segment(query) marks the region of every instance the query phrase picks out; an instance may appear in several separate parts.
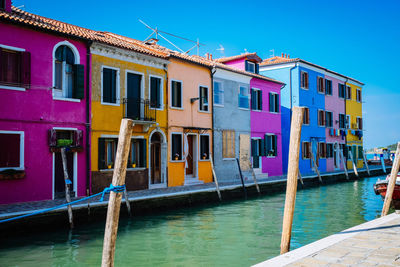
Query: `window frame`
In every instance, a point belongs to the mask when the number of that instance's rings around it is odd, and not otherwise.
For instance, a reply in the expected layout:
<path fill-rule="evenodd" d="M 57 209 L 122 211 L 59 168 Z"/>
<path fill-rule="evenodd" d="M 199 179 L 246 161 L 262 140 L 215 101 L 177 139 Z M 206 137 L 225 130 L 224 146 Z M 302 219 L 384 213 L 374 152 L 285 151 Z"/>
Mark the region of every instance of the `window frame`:
<path fill-rule="evenodd" d="M 339 118 L 338 116 L 339 122 L 339 129 L 344 129 L 342 130 L 346 129 L 346 114 L 340 113 L 339 114 Z M 344 126 L 343 124 L 344 127 L 340 127 L 340 123 L 341 119 L 340 121 L 341 114 L 342 115 L 344 119 L 343 122 Z"/>
<path fill-rule="evenodd" d="M 271 137 L 275 136 L 276 141 L 275 146 L 276 144 L 275 150 L 274 148 L 275 155 L 271 156 L 267 155 L 269 154 L 269 151 L 265 151 L 267 159 L 268 158 L 276 158 L 278 155 L 277 151 L 278 149 L 278 135 L 277 135 L 273 133 L 267 133 L 263 136 L 267 137 L 265 136 L 271 136 Z M 265 144 L 267 143 L 267 139 L 264 140 Z M 274 144 L 271 144 L 271 148 L 272 146 Z M 273 139 L 270 140 L 273 142 Z"/>
<path fill-rule="evenodd" d="M 334 95 L 333 94 L 333 85 L 332 80 L 325 78 L 325 95 L 330 96 Z M 328 89 L 328 84 L 330 85 L 329 87 L 330 89 L 328 94 L 327 87 Z"/>
<path fill-rule="evenodd" d="M 349 86 L 345 85 L 345 99 L 347 100 L 351 100 L 352 98 L 352 90 L 351 86 Z"/>
<path fill-rule="evenodd" d="M 305 71 L 301 70 L 300 73 L 300 88 L 305 90 L 309 90 L 309 75 L 307 71 Z M 306 81 L 307 79 L 307 84 L 306 82 L 305 87 L 303 87 L 303 74 L 305 74 L 307 78 Z"/>
<path fill-rule="evenodd" d="M 251 106 L 250 103 L 251 98 L 250 87 L 241 85 L 239 85 L 238 90 L 238 108 L 244 110 L 250 110 Z M 247 108 L 243 107 L 240 106 L 240 95 L 241 97 L 240 90 L 241 88 L 245 88 L 247 92 L 247 103 L 248 107 Z"/>
<path fill-rule="evenodd" d="M 304 107 L 305 113 L 304 111 L 303 118 L 303 124 L 301 125 L 310 125 L 310 111 L 309 107 Z M 307 117 L 308 119 L 306 124 L 304 121 L 306 117 L 305 115 L 307 112 L 308 117 Z"/>
<path fill-rule="evenodd" d="M 198 157 L 199 161 L 210 161 L 210 144 L 211 146 L 210 134 L 206 133 L 207 134 L 199 134 L 199 146 L 198 153 L 199 153 Z M 207 136 L 208 138 L 208 155 L 206 159 L 202 159 L 201 151 L 202 145 L 202 138 L 203 136 Z"/>
<path fill-rule="evenodd" d="M 182 80 L 172 79 L 170 81 L 169 99 L 171 99 L 169 106 L 172 109 L 180 110 L 184 110 L 183 105 L 183 82 Z M 181 107 L 173 106 L 173 82 L 177 82 L 181 84 L 181 95 L 180 99 Z"/>
<path fill-rule="evenodd" d="M 104 105 L 116 106 L 120 106 L 120 69 L 115 67 L 113 67 L 106 65 L 102 65 L 101 68 L 101 104 Z M 112 103 L 106 102 L 103 101 L 103 72 L 104 68 L 115 70 L 116 70 L 116 103 Z M 126 71 L 126 76 L 128 72 L 129 71 Z M 125 79 L 126 81 L 128 80 L 126 79 Z"/>
<path fill-rule="evenodd" d="M 150 109 L 155 110 L 163 111 L 164 109 L 164 79 L 163 77 L 158 75 L 150 74 L 148 77 L 148 85 L 149 83 L 148 90 L 148 94 L 150 102 Z M 160 79 L 160 106 L 159 108 L 155 108 L 151 107 L 151 78 L 156 78 Z"/>
<path fill-rule="evenodd" d="M 325 121 L 325 127 L 329 128 L 333 128 L 333 114 L 335 114 L 331 111 L 327 110 L 325 110 L 325 119 L 324 117 Z M 331 114 L 330 118 L 331 116 L 331 124 L 329 127 L 327 124 L 327 120 L 328 122 L 327 117 L 327 113 L 330 113 Z"/>
<path fill-rule="evenodd" d="M 338 83 L 338 97 L 341 99 L 346 99 L 346 85 L 341 83 Z M 343 93 L 341 96 L 341 92 Z"/>
<path fill-rule="evenodd" d="M 144 167 L 134 167 L 136 168 L 131 167 L 127 167 L 127 170 L 145 170 L 147 167 L 147 139 L 143 136 L 132 136 L 131 138 L 131 142 L 130 146 L 128 159 L 127 164 L 129 163 L 129 159 L 132 153 L 132 150 L 133 140 L 145 140 L 146 143 L 145 144 L 143 149 L 145 150 L 146 155 L 143 160 L 144 160 Z"/>
<path fill-rule="evenodd" d="M 325 94 L 325 81 L 324 77 L 320 76 L 317 76 L 317 92 L 320 94 Z M 322 87 L 322 91 L 319 89 L 321 89 L 320 85 L 320 81 L 322 81 L 321 83 Z"/>
<path fill-rule="evenodd" d="M 223 82 L 218 80 L 214 80 L 213 83 L 213 105 L 216 106 L 220 107 L 224 107 L 224 101 L 225 103 L 224 99 L 225 101 L 224 93 Z M 215 83 L 218 83 L 220 85 L 219 92 L 220 94 L 222 91 L 222 104 L 218 103 L 215 102 Z M 221 99 L 221 94 L 220 97 Z"/>
<path fill-rule="evenodd" d="M 254 70 L 253 72 L 247 69 L 245 70 L 248 72 L 256 74 L 256 63 L 252 62 L 253 61 L 246 60 L 247 63 L 245 63 L 246 66 L 246 64 L 250 66 L 251 64 L 253 66 Z"/>
<path fill-rule="evenodd" d="M 327 151 L 326 146 L 326 142 L 318 142 L 318 157 L 321 159 L 326 159 L 326 153 Z"/>
<path fill-rule="evenodd" d="M 325 110 L 321 109 L 318 109 L 317 116 L 317 121 L 318 127 L 325 127 L 326 124 L 325 119 Z M 321 126 L 320 121 L 320 113 L 321 111 L 323 115 L 322 119 L 322 123 L 323 123 Z"/>
<path fill-rule="evenodd" d="M 18 134 L 20 137 L 20 142 L 19 161 L 19 167 L 0 167 L 0 171 L 6 170 L 9 169 L 24 171 L 25 169 L 25 164 L 24 160 L 25 152 L 24 142 L 25 138 L 25 132 L 23 131 L 14 131 L 0 130 L 0 134 Z"/>
<path fill-rule="evenodd" d="M 275 107 L 275 111 L 270 111 L 270 105 L 269 108 L 269 112 L 273 114 L 279 114 L 280 112 L 280 94 L 276 92 L 271 92 L 273 91 L 269 92 L 268 96 L 268 98 L 270 94 L 274 96 Z M 278 101 L 276 101 L 276 96 L 278 96 Z M 271 104 L 269 101 L 269 105 Z M 279 111 L 276 111 L 277 110 Z"/>
<path fill-rule="evenodd" d="M 0 84 L 0 89 L 14 90 L 17 91 L 26 91 L 26 88 L 21 86 L 12 86 Z M 25 49 L 11 46 L 5 45 L 0 44 L 0 48 L 12 51 L 22 53 L 27 51 Z M 21 60 L 19 63 L 22 64 Z M 20 69 L 22 66 L 21 64 Z"/>
<path fill-rule="evenodd" d="M 198 108 L 198 112 L 205 113 L 210 113 L 210 91 L 208 86 L 202 85 L 200 84 L 198 87 L 199 97 Z M 207 90 L 207 110 L 202 110 L 201 107 L 201 88 L 206 88 Z"/>
<path fill-rule="evenodd" d="M 184 144 L 184 136 L 183 132 L 171 132 L 170 135 L 171 140 L 170 145 L 170 153 L 172 153 L 168 156 L 170 156 L 170 162 L 184 162 L 185 160 L 183 156 Z M 175 160 L 172 154 L 173 152 L 173 135 L 180 135 L 181 137 L 181 152 L 180 150 L 181 156 L 180 154 L 181 159 Z"/>
<path fill-rule="evenodd" d="M 356 89 L 356 100 L 359 104 L 360 103 L 362 102 L 362 98 L 361 89 L 357 88 Z"/>
<path fill-rule="evenodd" d="M 332 143 L 326 143 L 326 156 L 327 160 L 329 158 L 334 158 L 334 144 Z M 328 152 L 328 147 L 331 147 L 330 152 L 329 154 Z"/>
<path fill-rule="evenodd" d="M 346 128 L 344 129 L 351 129 L 351 115 L 347 114 L 345 114 L 345 122 L 346 126 L 345 124 Z"/>
<path fill-rule="evenodd" d="M 262 90 L 258 88 L 251 88 L 250 91 L 251 92 L 251 90 L 254 90 L 257 94 L 257 101 L 256 105 L 258 107 L 255 109 L 250 105 L 251 110 L 257 112 L 261 112 L 263 107 L 262 106 Z M 249 102 L 252 102 L 252 98 L 251 93 L 250 92 L 250 96 L 251 101 Z M 261 108 L 259 108 L 259 107 L 261 103 Z M 261 97 L 261 102 L 260 100 Z"/>
<path fill-rule="evenodd" d="M 311 159 L 311 142 L 307 141 L 303 141 L 302 144 L 302 159 L 304 160 Z M 308 147 L 308 151 L 307 155 L 305 155 L 305 151 L 304 150 L 305 144 L 309 144 L 306 146 Z"/>
<path fill-rule="evenodd" d="M 359 130 L 363 130 L 363 121 L 362 117 L 358 116 L 356 117 L 357 129 Z M 360 126 L 360 120 L 361 122 L 361 129 Z"/>

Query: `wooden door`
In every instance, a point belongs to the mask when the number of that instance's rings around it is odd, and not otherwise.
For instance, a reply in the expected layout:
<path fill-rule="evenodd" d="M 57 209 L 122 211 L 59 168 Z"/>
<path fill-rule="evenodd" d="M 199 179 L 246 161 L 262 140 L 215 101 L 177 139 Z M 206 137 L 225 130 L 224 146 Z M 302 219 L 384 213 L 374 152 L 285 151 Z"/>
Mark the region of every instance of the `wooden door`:
<path fill-rule="evenodd" d="M 151 146 L 151 184 L 158 184 L 162 182 L 161 179 L 161 145 L 158 141 L 157 143 L 152 143 Z"/>
<path fill-rule="evenodd" d="M 65 185 L 64 174 L 63 170 L 62 157 L 60 152 L 56 152 L 55 155 L 54 172 L 55 178 L 54 176 L 55 181 L 54 190 L 54 197 L 57 198 L 65 198 Z M 73 156 L 74 154 L 71 152 L 66 152 L 67 166 L 68 176 L 72 183 L 70 186 L 71 196 L 75 196 L 75 193 L 73 191 L 74 186 L 73 183 L 73 170 L 74 168 L 73 163 L 74 165 Z"/>
<path fill-rule="evenodd" d="M 193 175 L 193 135 L 187 135 L 188 146 L 187 163 L 186 174 L 189 175 Z"/>
<path fill-rule="evenodd" d="M 129 73 L 127 73 L 127 108 L 126 106 L 127 117 L 139 120 L 141 117 L 141 84 L 141 80 L 142 76 L 137 74 Z"/>

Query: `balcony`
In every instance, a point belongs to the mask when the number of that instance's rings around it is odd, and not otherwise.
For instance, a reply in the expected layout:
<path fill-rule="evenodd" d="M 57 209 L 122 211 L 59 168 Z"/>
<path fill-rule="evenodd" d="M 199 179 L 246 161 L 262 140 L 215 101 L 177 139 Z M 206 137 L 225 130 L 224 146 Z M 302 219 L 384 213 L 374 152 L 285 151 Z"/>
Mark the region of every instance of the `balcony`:
<path fill-rule="evenodd" d="M 134 124 L 142 124 L 144 127 L 144 131 L 147 131 L 150 126 L 151 125 L 156 123 L 156 110 L 148 99 L 136 98 L 123 98 L 124 112 L 124 118 L 128 118 L 134 120 Z"/>

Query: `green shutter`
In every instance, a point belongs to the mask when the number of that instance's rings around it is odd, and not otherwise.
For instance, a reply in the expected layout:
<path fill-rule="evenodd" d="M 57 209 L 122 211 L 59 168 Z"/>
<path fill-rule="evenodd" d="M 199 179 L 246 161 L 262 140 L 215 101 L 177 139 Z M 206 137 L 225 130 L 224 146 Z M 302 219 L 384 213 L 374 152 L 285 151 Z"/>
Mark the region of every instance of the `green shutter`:
<path fill-rule="evenodd" d="M 275 96 L 276 99 L 275 104 L 275 112 L 279 113 L 280 112 L 279 107 L 280 106 L 279 103 L 280 103 L 279 100 L 279 96 L 277 93 Z"/>
<path fill-rule="evenodd" d="M 98 169 L 104 169 L 106 168 L 105 159 L 105 140 L 103 138 L 99 138 L 98 141 Z"/>
<path fill-rule="evenodd" d="M 82 65 L 77 64 L 73 66 L 74 83 L 73 98 L 79 99 L 83 99 L 85 94 L 84 85 L 84 66 Z"/>
<path fill-rule="evenodd" d="M 278 136 L 274 135 L 272 137 L 272 147 L 274 150 L 274 156 L 277 156 L 277 137 Z"/>
<path fill-rule="evenodd" d="M 251 141 L 251 146 L 252 156 L 255 157 L 257 156 L 257 140 L 253 139 Z"/>
<path fill-rule="evenodd" d="M 266 150 L 265 146 L 266 140 L 264 139 L 260 139 L 260 156 L 264 156 L 268 155 L 266 154 Z"/>
<path fill-rule="evenodd" d="M 257 63 L 255 63 L 255 73 L 258 74 L 259 74 L 259 64 Z"/>
<path fill-rule="evenodd" d="M 251 108 L 252 110 L 256 109 L 256 91 L 253 89 L 251 89 Z"/>
<path fill-rule="evenodd" d="M 140 160 L 141 164 L 141 168 L 142 167 L 146 168 L 147 167 L 146 160 L 146 139 L 141 139 L 141 143 L 140 141 L 141 147 L 141 156 L 140 154 L 141 158 Z"/>
<path fill-rule="evenodd" d="M 263 105 L 262 98 L 262 92 L 260 89 L 259 94 L 259 110 L 262 110 Z"/>

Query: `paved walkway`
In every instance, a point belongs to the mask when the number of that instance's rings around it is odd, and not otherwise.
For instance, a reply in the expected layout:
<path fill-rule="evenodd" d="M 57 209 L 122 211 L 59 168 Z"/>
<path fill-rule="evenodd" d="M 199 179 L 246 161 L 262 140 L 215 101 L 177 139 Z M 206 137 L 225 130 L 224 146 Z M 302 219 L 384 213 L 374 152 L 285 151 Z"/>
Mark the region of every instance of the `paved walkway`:
<path fill-rule="evenodd" d="M 333 267 L 356 266 L 400 266 L 400 215 L 394 213 L 389 215 L 360 225 L 312 243 L 300 248 L 257 265 L 257 267 L 266 266 L 292 266 L 296 267 L 305 266 L 326 266 Z"/>

